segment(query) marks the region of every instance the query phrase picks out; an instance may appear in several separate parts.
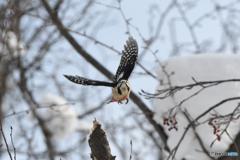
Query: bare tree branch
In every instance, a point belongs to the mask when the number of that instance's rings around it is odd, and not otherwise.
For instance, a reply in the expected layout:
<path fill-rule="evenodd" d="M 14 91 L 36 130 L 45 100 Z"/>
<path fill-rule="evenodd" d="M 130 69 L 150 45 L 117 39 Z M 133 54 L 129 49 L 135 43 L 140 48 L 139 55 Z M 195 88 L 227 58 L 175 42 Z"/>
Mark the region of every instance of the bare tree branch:
<path fill-rule="evenodd" d="M 157 93 L 153 94 L 146 92 L 143 89 L 141 93 L 140 91 L 139 94 L 143 96 L 147 99 L 152 99 L 150 98 L 159 99 L 163 99 L 173 95 L 177 92 L 183 89 L 185 89 L 189 90 L 193 88 L 194 87 L 199 86 L 203 88 L 203 89 L 214 86 L 224 83 L 229 82 L 239 82 L 240 80 L 240 79 L 229 79 L 225 80 L 207 81 L 197 81 L 193 78 L 192 78 L 195 83 L 181 86 L 175 86 L 160 90 L 157 90 Z"/>
<path fill-rule="evenodd" d="M 208 113 L 212 110 L 226 102 L 236 100 L 240 100 L 240 97 L 234 97 L 226 99 L 225 99 L 211 107 L 207 110 L 201 114 L 196 118 L 189 123 L 185 130 L 176 146 L 177 147 L 174 147 L 172 151 L 170 153 L 168 157 L 169 160 L 172 156 L 172 159 L 174 159 L 177 151 L 181 143 L 186 135 L 186 134 L 192 125 L 194 125 L 197 121 Z"/>
<path fill-rule="evenodd" d="M 46 0 L 41 0 L 41 1 L 48 13 L 51 18 L 52 21 L 57 27 L 61 33 L 76 50 L 81 56 L 82 56 L 91 64 L 98 70 L 108 78 L 113 81 L 114 75 L 104 67 L 82 48 L 76 41 L 68 32 L 65 28 L 60 20 L 56 15 L 52 8 L 51 8 Z M 154 127 L 158 133 L 165 145 L 165 150 L 169 151 L 169 147 L 168 149 L 166 142 L 167 140 L 167 136 L 164 132 L 163 128 L 159 125 L 153 120 L 153 113 L 149 109 L 135 93 L 131 92 L 130 97 L 133 101 L 143 112 L 148 120 Z"/>
<path fill-rule="evenodd" d="M 11 160 L 13 160 L 11 153 L 9 149 L 9 147 L 4 133 L 2 123 L 2 118 L 0 114 L 0 130 L 5 143 L 5 145 L 7 149 L 7 151 Z"/>

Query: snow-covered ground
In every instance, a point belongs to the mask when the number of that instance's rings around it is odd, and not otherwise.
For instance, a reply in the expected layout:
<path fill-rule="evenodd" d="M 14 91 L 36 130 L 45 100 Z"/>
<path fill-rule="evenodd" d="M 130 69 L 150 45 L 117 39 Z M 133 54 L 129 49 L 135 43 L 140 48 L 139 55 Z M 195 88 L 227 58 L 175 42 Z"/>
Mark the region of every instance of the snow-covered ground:
<path fill-rule="evenodd" d="M 199 55 L 195 55 L 171 58 L 163 62 L 165 69 L 168 73 L 175 72 L 170 78 L 172 86 L 185 85 L 195 83 L 192 78 L 192 77 L 197 81 L 209 81 L 231 79 L 236 78 L 234 79 L 240 78 L 240 55 L 214 54 L 203 54 Z M 227 98 L 240 96 L 240 82 L 230 82 L 207 88 L 200 93 L 182 104 L 181 110 L 187 109 L 192 118 L 195 118 L 210 107 Z M 190 129 L 184 139 L 177 152 L 176 157 L 178 159 L 186 158 L 187 159 L 211 159 L 204 154 L 196 137 L 192 129 Z M 156 113 L 154 117 L 159 124 L 163 125 L 163 119 L 161 115 L 200 89 L 200 86 L 192 89 L 178 91 L 174 96 L 174 98 L 170 97 L 163 99 L 156 99 L 154 105 Z M 196 128 L 196 131 L 200 137 L 205 147 L 208 151 L 225 151 L 232 142 L 226 134 L 223 134 L 221 141 L 216 141 L 211 149 L 210 145 L 216 137 L 213 133 L 213 129 L 206 122 Z M 177 144 L 189 122 L 183 114 L 180 111 L 177 115 L 178 127 L 178 131 L 172 130 L 168 132 L 168 126 L 164 126 L 166 132 L 169 136 L 167 143 L 172 150 Z M 239 101 L 231 101 L 220 106 L 215 109 L 217 112 L 223 115 L 233 112 L 234 108 L 238 105 Z M 240 127 L 240 120 L 236 122 L 232 122 L 228 128 L 228 131 L 233 139 L 239 131 Z M 164 84 L 168 82 L 166 76 L 162 70 L 162 66 L 157 69 L 158 78 L 163 80 Z M 208 114 L 198 121 L 202 122 L 210 117 L 212 115 Z M 158 85 L 157 90 L 167 88 L 170 86 L 164 85 Z M 209 113 L 214 113 L 213 111 Z"/>

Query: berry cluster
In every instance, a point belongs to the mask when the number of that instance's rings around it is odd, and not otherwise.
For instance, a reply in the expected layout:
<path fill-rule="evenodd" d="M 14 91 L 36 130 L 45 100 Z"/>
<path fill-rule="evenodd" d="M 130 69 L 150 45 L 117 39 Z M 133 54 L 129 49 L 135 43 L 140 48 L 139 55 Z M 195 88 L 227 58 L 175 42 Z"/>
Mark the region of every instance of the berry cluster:
<path fill-rule="evenodd" d="M 173 107 L 173 108 L 166 112 L 163 117 L 163 124 L 169 126 L 169 129 L 167 130 L 172 131 L 170 130 L 175 129 L 177 132 L 178 130 L 177 122 L 176 117 L 177 112 L 178 114 L 178 109 L 180 108 L 176 107 Z"/>
<path fill-rule="evenodd" d="M 217 136 L 218 141 L 222 140 L 221 139 L 221 135 L 220 137 L 219 133 L 222 129 L 221 128 L 222 123 L 220 123 L 222 122 L 217 119 L 210 119 L 210 120 L 208 124 L 212 127 L 213 127 L 213 134 Z"/>
<path fill-rule="evenodd" d="M 177 122 L 176 117 L 175 119 L 175 115 L 174 117 L 166 118 L 164 118 L 164 120 L 163 124 L 169 126 L 169 129 L 167 130 L 171 131 L 172 129 L 176 129 L 174 130 L 178 131 Z"/>

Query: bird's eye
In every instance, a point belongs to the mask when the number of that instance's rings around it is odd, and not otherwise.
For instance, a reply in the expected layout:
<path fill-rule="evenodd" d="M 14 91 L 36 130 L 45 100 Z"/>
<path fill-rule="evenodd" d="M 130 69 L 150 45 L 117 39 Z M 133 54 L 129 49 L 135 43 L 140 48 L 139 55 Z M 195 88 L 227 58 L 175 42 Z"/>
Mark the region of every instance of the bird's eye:
<path fill-rule="evenodd" d="M 117 86 L 118 92 L 121 96 L 122 94 L 122 92 L 119 86 L 118 88 Z"/>

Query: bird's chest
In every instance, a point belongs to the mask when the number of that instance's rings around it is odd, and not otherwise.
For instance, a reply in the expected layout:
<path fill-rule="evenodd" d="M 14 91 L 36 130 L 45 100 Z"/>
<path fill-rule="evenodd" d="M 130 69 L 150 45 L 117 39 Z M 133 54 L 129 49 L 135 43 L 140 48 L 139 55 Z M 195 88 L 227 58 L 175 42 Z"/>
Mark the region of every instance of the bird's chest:
<path fill-rule="evenodd" d="M 114 99 L 118 101 L 124 98 L 128 98 L 130 93 L 130 90 L 126 90 L 128 89 L 123 87 L 122 89 L 121 87 L 122 94 L 119 94 L 118 91 L 117 87 L 114 88 L 112 88 L 112 94 Z"/>

